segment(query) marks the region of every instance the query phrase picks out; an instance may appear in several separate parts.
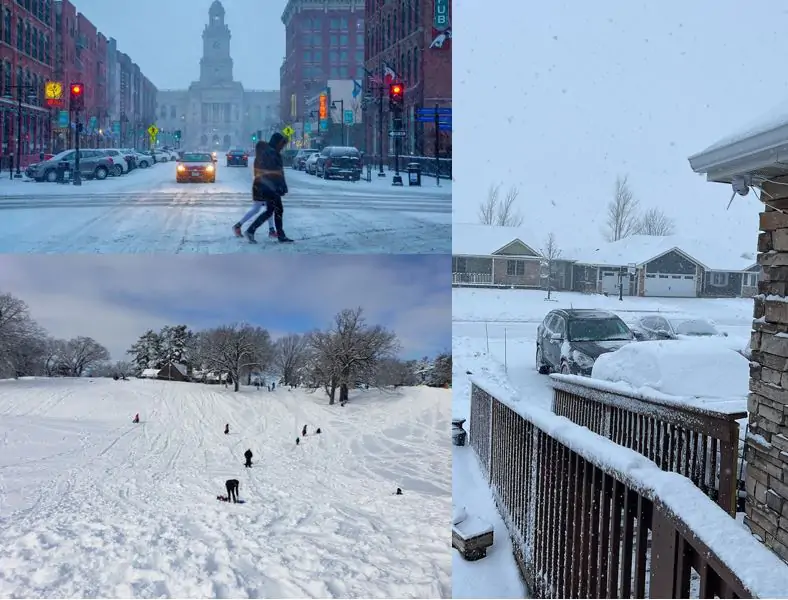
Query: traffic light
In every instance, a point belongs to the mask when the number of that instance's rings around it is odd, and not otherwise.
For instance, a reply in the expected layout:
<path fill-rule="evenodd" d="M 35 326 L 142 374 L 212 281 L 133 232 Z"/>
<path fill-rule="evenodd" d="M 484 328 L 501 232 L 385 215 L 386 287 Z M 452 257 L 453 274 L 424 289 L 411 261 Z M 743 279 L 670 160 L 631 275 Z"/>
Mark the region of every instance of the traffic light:
<path fill-rule="evenodd" d="M 174 132 L 174 136 L 176 140 L 180 140 L 181 138 L 181 130 L 177 130 Z"/>
<path fill-rule="evenodd" d="M 389 99 L 390 109 L 397 112 L 403 110 L 405 86 L 399 82 L 394 82 L 389 85 Z"/>
<path fill-rule="evenodd" d="M 78 81 L 70 84 L 70 109 L 73 111 L 79 111 L 84 109 L 84 85 Z"/>
<path fill-rule="evenodd" d="M 252 133 L 252 141 L 256 143 L 258 139 L 258 137 L 256 133 Z"/>

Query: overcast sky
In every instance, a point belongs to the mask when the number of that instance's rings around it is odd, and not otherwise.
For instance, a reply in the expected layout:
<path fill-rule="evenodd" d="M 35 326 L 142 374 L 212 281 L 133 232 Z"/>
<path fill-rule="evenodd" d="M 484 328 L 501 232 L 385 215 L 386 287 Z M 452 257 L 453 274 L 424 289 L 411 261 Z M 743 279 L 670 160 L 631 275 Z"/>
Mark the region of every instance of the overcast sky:
<path fill-rule="evenodd" d="M 519 0 L 498 0 L 493 4 L 472 0 L 455 0 L 453 54 L 455 124 L 453 138 L 455 183 L 453 197 L 456 222 L 478 222 L 478 206 L 491 184 L 520 187 L 519 207 L 526 220 L 543 234 L 554 230 L 559 245 L 578 246 L 582 241 L 601 242 L 605 205 L 611 199 L 617 174 L 629 175 L 632 190 L 644 207 L 659 206 L 676 221 L 678 233 L 741 246 L 743 251 L 756 251 L 758 202 L 752 195 L 735 199 L 730 211 L 724 210 L 732 193 L 729 186 L 708 183 L 690 170 L 687 158 L 788 101 L 788 79 L 780 75 L 788 46 L 788 5 L 782 0 L 659 0 L 618 0 L 530 2 Z"/>
<path fill-rule="evenodd" d="M 450 349 L 451 321 L 450 260 L 448 256 L 362 256 L 342 255 L 278 256 L 226 255 L 222 256 L 58 255 L 0 255 L 0 293 L 10 293 L 28 303 L 33 317 L 55 337 L 66 338 L 82 335 L 93 337 L 107 347 L 115 360 L 126 358 L 125 351 L 144 331 L 183 322 L 195 330 L 243 321 L 267 328 L 273 336 L 329 327 L 333 316 L 341 309 L 363 307 L 369 323 L 385 325 L 397 333 L 403 346 L 403 358 L 416 358 Z"/>
<path fill-rule="evenodd" d="M 213 0 L 136 0 L 132 1 L 72 0 L 78 11 L 84 14 L 107 38 L 114 37 L 118 42 L 119 49 L 130 56 L 158 89 L 183 89 L 199 78 L 199 62 L 202 55 L 202 32 L 208 21 L 208 10 Z M 279 90 L 279 70 L 285 51 L 285 28 L 280 19 L 287 0 L 223 0 L 227 23 L 232 34 L 231 51 L 234 62 L 234 77 L 248 89 Z"/>

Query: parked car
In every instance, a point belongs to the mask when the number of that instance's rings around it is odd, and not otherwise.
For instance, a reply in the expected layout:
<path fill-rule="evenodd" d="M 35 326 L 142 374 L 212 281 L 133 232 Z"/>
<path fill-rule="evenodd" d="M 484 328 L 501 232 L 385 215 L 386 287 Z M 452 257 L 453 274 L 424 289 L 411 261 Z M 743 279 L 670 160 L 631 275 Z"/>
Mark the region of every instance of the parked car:
<path fill-rule="evenodd" d="M 602 354 L 614 351 L 635 340 L 634 334 L 620 317 L 608 311 L 585 309 L 557 309 L 549 312 L 537 329 L 536 352 L 536 368 L 541 373 L 557 372 L 568 374 L 590 376 L 595 360 Z"/>
<path fill-rule="evenodd" d="M 119 176 L 129 172 L 130 168 L 129 163 L 124 155 L 120 150 L 116 149 L 105 148 L 98 150 L 113 159 L 113 168 L 110 173 L 115 176 Z"/>
<path fill-rule="evenodd" d="M 228 150 L 226 157 L 226 167 L 237 166 L 248 167 L 248 163 L 249 155 L 245 150 L 238 148 Z"/>
<path fill-rule="evenodd" d="M 167 151 L 157 149 L 152 151 L 151 150 L 151 154 L 156 157 L 155 158 L 157 162 L 165 163 L 173 160 L 171 153 Z"/>
<path fill-rule="evenodd" d="M 292 168 L 300 171 L 305 170 L 305 164 L 307 160 L 311 155 L 320 152 L 315 149 L 303 149 L 298 151 L 298 152 L 294 158 Z"/>
<path fill-rule="evenodd" d="M 727 333 L 719 331 L 713 323 L 706 319 L 685 315 L 643 315 L 635 320 L 630 327 L 637 340 L 675 340 L 684 337 L 694 338 L 699 337 L 727 337 Z"/>
<path fill-rule="evenodd" d="M 360 179 L 362 170 L 361 161 L 361 154 L 359 150 L 353 147 L 335 146 L 328 146 L 321 150 L 316 160 L 315 167 L 316 175 L 325 179 L 340 178 L 348 180 L 357 181 Z"/>
<path fill-rule="evenodd" d="M 185 152 L 177 163 L 176 168 L 176 183 L 182 183 L 195 181 L 206 183 L 215 183 L 216 177 L 216 171 L 215 164 L 210 153 L 194 152 Z"/>
<path fill-rule="evenodd" d="M 315 170 L 316 162 L 319 156 L 319 153 L 314 153 L 306 159 L 304 168 L 307 173 L 313 175 L 315 174 Z"/>
<path fill-rule="evenodd" d="M 64 151 L 43 162 L 32 164 L 26 169 L 25 174 L 30 178 L 40 182 L 44 181 L 53 182 L 57 181 L 57 171 L 59 163 L 67 162 L 71 170 L 75 169 L 76 159 L 76 149 Z M 114 167 L 113 159 L 98 150 L 80 150 L 80 173 L 83 178 L 105 180 Z"/>

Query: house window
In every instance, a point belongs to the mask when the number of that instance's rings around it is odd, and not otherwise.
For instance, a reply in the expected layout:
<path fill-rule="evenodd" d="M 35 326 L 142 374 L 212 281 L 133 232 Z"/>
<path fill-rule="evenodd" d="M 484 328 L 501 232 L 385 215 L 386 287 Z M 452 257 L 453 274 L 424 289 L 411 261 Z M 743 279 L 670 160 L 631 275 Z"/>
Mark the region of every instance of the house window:
<path fill-rule="evenodd" d="M 754 272 L 750 272 L 748 273 L 744 273 L 743 276 L 742 287 L 756 287 L 758 279 L 758 274 Z"/>
<path fill-rule="evenodd" d="M 717 287 L 723 287 L 727 286 L 728 282 L 728 273 L 724 272 L 712 272 L 711 277 L 711 285 Z"/>
<path fill-rule="evenodd" d="M 524 261 L 518 260 L 507 260 L 507 276 L 524 276 Z"/>
<path fill-rule="evenodd" d="M 467 259 L 464 257 L 457 257 L 454 259 L 455 265 L 454 272 L 461 273 L 467 273 Z"/>

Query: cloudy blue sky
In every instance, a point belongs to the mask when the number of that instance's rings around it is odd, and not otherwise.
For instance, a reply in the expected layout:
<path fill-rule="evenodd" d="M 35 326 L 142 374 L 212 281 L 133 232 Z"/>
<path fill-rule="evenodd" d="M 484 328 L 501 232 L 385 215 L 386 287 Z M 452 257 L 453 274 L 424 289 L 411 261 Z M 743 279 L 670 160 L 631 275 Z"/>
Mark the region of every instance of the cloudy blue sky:
<path fill-rule="evenodd" d="M 145 330 L 183 322 L 196 329 L 244 321 L 265 327 L 276 337 L 290 332 L 299 333 L 330 326 L 334 314 L 345 308 L 363 307 L 369 323 L 385 325 L 399 335 L 405 358 L 415 358 L 450 349 L 451 317 L 450 259 L 446 256 L 358 256 L 328 255 L 263 257 L 259 256 L 178 256 L 0 255 L 0 292 L 13 294 L 28 303 L 34 318 L 54 336 L 64 338 L 80 335 L 92 336 L 110 349 L 114 359 L 123 359 L 126 350 Z"/>
<path fill-rule="evenodd" d="M 455 222 L 477 222 L 478 206 L 491 184 L 520 187 L 519 207 L 528 224 L 539 232 L 534 244 L 541 245 L 546 232 L 554 231 L 560 246 L 602 242 L 601 227 L 606 203 L 611 199 L 617 174 L 628 174 L 633 191 L 644 207 L 659 206 L 676 221 L 678 234 L 697 235 L 712 242 L 756 251 L 758 202 L 752 195 L 736 199 L 730 211 L 724 210 L 731 195 L 730 187 L 709 183 L 691 171 L 686 158 L 749 124 L 788 100 L 788 78 L 779 76 L 787 50 L 788 4 L 781 0 L 659 0 L 619 0 L 528 2 L 521 0 L 455 0 L 453 41 Z"/>
<path fill-rule="evenodd" d="M 105 35 L 117 39 L 120 50 L 130 56 L 159 89 L 183 89 L 199 78 L 199 62 L 202 55 L 202 32 L 208 20 L 208 10 L 213 0 L 135 0 L 130 2 L 99 0 L 72 0 L 78 11 L 82 13 Z M 222 0 L 226 13 L 226 21 L 232 34 L 231 51 L 234 61 L 234 78 L 250 89 L 279 89 L 279 70 L 285 51 L 285 28 L 280 19 L 287 0 Z"/>

